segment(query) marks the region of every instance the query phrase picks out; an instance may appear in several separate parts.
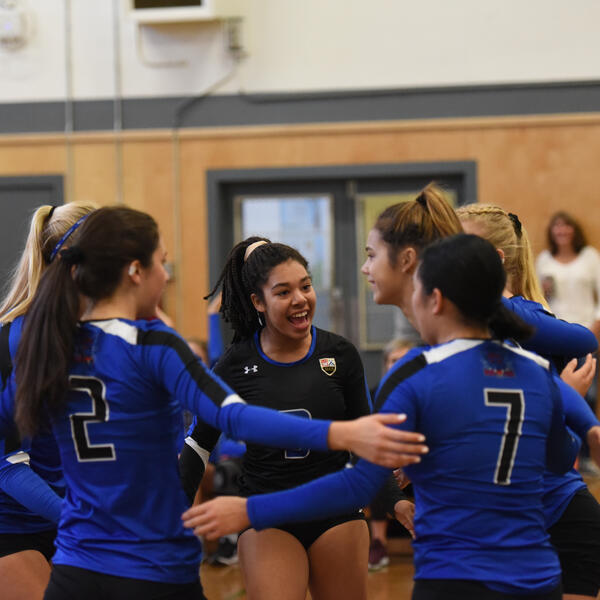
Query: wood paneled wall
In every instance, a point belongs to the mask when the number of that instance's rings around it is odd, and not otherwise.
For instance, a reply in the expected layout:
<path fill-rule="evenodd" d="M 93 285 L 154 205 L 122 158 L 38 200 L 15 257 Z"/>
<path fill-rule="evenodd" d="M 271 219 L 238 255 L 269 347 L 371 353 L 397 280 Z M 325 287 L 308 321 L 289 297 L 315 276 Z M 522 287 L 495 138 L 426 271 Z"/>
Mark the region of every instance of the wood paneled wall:
<path fill-rule="evenodd" d="M 168 251 L 177 263 L 175 280 L 169 285 L 164 309 L 176 319 L 178 328 L 185 336 L 206 334 L 205 302 L 201 299 L 208 289 L 207 255 L 206 171 L 212 169 L 265 168 L 431 161 L 476 160 L 478 167 L 478 200 L 498 204 L 518 214 L 527 227 L 536 253 L 544 247 L 545 228 L 550 214 L 559 209 L 567 209 L 582 222 L 592 244 L 600 247 L 600 212 L 595 174 L 600 160 L 600 113 L 575 115 L 437 120 L 185 130 L 175 140 L 171 131 L 72 134 L 68 139 L 62 135 L 40 135 L 0 136 L 0 176 L 64 174 L 67 197 L 90 200 L 104 206 L 119 201 L 152 214 L 160 224 Z"/>

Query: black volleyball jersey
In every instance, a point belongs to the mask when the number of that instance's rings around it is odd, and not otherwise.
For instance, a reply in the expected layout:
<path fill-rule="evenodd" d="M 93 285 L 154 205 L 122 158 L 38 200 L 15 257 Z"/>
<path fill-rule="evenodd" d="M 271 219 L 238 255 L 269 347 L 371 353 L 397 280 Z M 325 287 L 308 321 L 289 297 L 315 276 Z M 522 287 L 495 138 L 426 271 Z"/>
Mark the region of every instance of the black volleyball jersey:
<path fill-rule="evenodd" d="M 230 346 L 214 368 L 217 375 L 250 404 L 267 407 L 308 419 L 350 420 L 371 412 L 370 399 L 361 359 L 356 349 L 350 342 L 338 335 L 313 327 L 311 347 L 305 357 L 293 363 L 276 362 L 265 355 L 260 346 L 258 332 L 252 338 Z M 343 468 L 350 457 L 346 451 L 319 452 L 302 448 L 279 449 L 248 443 L 243 462 L 242 492 L 246 494 L 267 492 L 289 488 Z M 214 440 L 214 434 L 206 424 L 199 422 L 190 437 L 199 448 L 207 448 L 207 440 Z"/>

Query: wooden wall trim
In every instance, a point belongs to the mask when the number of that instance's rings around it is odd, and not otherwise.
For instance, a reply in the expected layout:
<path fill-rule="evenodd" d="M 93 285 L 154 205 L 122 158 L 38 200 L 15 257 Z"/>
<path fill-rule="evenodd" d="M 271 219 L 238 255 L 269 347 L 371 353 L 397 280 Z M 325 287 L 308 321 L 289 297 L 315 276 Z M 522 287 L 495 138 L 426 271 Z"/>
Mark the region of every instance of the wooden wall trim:
<path fill-rule="evenodd" d="M 177 136 L 181 140 L 196 140 L 265 137 L 283 137 L 288 136 L 375 133 L 469 130 L 480 129 L 501 129 L 527 127 L 542 127 L 585 126 L 600 124 L 600 112 L 595 113 L 524 116 L 487 117 L 448 119 L 430 119 L 399 121 L 355 122 L 330 124 L 288 125 L 272 125 L 237 127 L 222 127 L 179 130 Z M 173 130 L 157 129 L 151 130 L 108 132 L 104 131 L 67 134 L 26 134 L 0 135 L 0 145 L 49 145 L 75 143 L 155 142 L 172 140 L 175 135 Z"/>

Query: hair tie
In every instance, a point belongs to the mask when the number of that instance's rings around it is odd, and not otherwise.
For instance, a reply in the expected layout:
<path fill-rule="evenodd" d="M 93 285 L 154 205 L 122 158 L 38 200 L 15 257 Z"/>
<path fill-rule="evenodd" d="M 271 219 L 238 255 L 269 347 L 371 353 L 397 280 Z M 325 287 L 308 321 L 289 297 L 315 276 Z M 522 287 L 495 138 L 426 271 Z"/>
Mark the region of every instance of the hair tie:
<path fill-rule="evenodd" d="M 84 258 L 84 252 L 80 247 L 75 245 L 65 249 L 61 251 L 60 256 L 61 261 L 70 266 L 79 264 L 83 262 Z"/>
<path fill-rule="evenodd" d="M 246 249 L 244 256 L 244 263 L 247 262 L 248 258 L 257 247 L 268 243 L 266 240 L 259 240 L 249 245 Z"/>
<path fill-rule="evenodd" d="M 53 205 L 52 205 L 50 210 L 46 218 L 46 221 L 50 221 L 57 206 Z"/>
<path fill-rule="evenodd" d="M 426 210 L 427 208 L 427 202 L 425 197 L 423 193 L 421 192 L 417 197 L 415 200 L 422 208 Z"/>
<path fill-rule="evenodd" d="M 512 222 L 516 234 L 520 239 L 522 232 L 522 225 L 517 215 L 513 213 L 508 213 L 508 215 Z"/>
<path fill-rule="evenodd" d="M 48 261 L 51 263 L 65 242 L 70 236 L 85 220 L 91 213 L 88 213 L 82 217 L 69 228 L 56 245 L 53 250 Z"/>

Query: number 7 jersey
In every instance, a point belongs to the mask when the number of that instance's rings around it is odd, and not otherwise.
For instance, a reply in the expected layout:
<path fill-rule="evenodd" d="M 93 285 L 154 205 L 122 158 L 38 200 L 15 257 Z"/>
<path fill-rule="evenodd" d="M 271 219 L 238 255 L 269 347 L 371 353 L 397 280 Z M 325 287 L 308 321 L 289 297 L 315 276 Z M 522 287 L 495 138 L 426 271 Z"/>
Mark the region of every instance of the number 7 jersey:
<path fill-rule="evenodd" d="M 559 472 L 567 471 L 575 457 L 577 445 L 564 427 L 560 394 L 545 360 L 531 353 L 497 342 L 481 340 L 459 339 L 430 348 L 413 349 L 388 372 L 377 393 L 377 402 L 384 402 L 382 412 L 406 413 L 407 419 L 400 428 L 423 433 L 430 451 L 419 464 L 404 468 L 413 483 L 416 501 L 414 555 L 417 579 L 461 579 L 481 581 L 493 589 L 506 593 L 541 592 L 555 588 L 560 582 L 560 564 L 546 532 L 542 506 L 543 476 L 546 466 Z M 248 513 L 254 528 L 262 528 L 290 520 L 312 519 L 366 504 L 390 472 L 361 459 L 355 468 L 334 474 L 291 491 L 252 497 L 248 502 Z"/>

